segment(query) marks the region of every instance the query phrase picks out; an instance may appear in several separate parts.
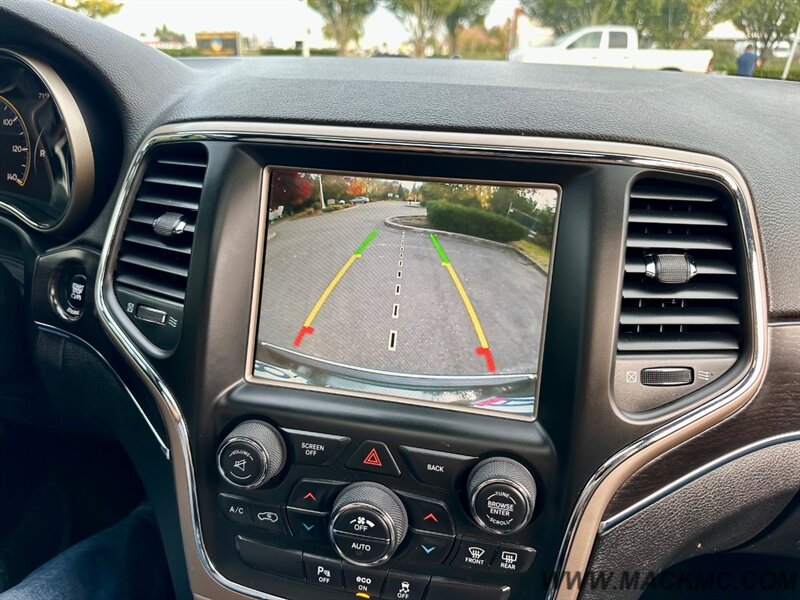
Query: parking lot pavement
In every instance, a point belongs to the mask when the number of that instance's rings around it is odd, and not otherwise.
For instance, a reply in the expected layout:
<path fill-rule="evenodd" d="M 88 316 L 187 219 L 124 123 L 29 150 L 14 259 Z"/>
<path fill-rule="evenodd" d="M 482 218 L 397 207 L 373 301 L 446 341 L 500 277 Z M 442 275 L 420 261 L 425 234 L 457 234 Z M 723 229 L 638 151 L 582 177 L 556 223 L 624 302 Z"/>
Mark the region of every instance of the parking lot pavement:
<path fill-rule="evenodd" d="M 547 277 L 513 251 L 448 236 L 437 236 L 450 265 L 446 267 L 428 233 L 385 227 L 384 220 L 389 216 L 424 214 L 426 209 L 412 208 L 397 202 L 377 202 L 323 215 L 283 222 L 272 226 L 275 236 L 268 242 L 258 340 L 317 358 L 360 368 L 409 374 L 448 375 L 520 374 L 536 372 Z M 481 334 L 489 348 L 493 364 L 480 352 Z"/>

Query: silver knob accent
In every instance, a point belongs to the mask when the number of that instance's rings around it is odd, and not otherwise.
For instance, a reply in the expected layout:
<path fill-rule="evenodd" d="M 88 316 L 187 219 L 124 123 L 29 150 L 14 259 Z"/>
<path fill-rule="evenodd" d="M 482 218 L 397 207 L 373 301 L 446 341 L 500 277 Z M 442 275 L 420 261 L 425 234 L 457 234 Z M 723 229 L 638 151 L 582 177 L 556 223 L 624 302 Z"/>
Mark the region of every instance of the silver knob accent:
<path fill-rule="evenodd" d="M 154 220 L 152 225 L 155 233 L 160 236 L 169 238 L 173 236 L 182 234 L 187 226 L 186 220 L 182 214 L 173 212 L 166 212 Z"/>
<path fill-rule="evenodd" d="M 698 274 L 698 268 L 692 256 L 687 254 L 663 254 L 647 254 L 642 257 L 645 264 L 645 275 L 649 278 L 653 278 L 661 283 L 670 284 L 685 284 Z"/>
<path fill-rule="evenodd" d="M 467 486 L 470 510 L 473 518 L 478 526 L 488 532 L 506 535 L 519 531 L 529 523 L 533 515 L 536 497 L 536 486 L 533 477 L 526 467 L 514 460 L 502 457 L 486 459 L 475 466 L 469 478 Z"/>
<path fill-rule="evenodd" d="M 329 535 L 335 549 L 342 558 L 350 563 L 365 567 L 378 566 L 388 561 L 405 538 L 408 528 L 408 517 L 402 502 L 396 494 L 384 486 L 369 482 L 353 483 L 341 491 L 334 502 L 329 529 Z"/>
<path fill-rule="evenodd" d="M 235 427 L 223 441 L 217 455 L 218 470 L 224 479 L 230 484 L 243 489 L 253 489 L 258 488 L 277 475 L 283 468 L 286 458 L 286 449 L 284 441 L 277 429 L 261 421 L 251 420 L 242 423 Z"/>

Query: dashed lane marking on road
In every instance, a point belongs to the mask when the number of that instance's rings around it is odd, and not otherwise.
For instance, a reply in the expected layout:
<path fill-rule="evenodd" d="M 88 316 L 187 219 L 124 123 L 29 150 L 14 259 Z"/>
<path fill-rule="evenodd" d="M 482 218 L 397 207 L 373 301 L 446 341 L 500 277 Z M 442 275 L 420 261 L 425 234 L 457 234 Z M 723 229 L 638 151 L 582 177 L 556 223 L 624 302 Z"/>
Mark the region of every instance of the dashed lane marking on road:
<path fill-rule="evenodd" d="M 395 295 L 400 295 L 401 291 L 401 285 L 399 284 L 397 284 L 395 288 Z"/>
<path fill-rule="evenodd" d="M 388 349 L 390 351 L 395 351 L 396 349 L 397 337 L 397 331 L 395 330 L 390 330 Z"/>
<path fill-rule="evenodd" d="M 395 303 L 393 306 L 392 314 L 392 318 L 395 319 L 399 318 L 399 304 Z"/>
<path fill-rule="evenodd" d="M 399 270 L 397 273 L 397 277 L 399 280 L 402 276 L 402 271 Z"/>
<path fill-rule="evenodd" d="M 398 266 L 400 269 L 403 265 L 403 261 L 402 260 L 398 260 Z"/>

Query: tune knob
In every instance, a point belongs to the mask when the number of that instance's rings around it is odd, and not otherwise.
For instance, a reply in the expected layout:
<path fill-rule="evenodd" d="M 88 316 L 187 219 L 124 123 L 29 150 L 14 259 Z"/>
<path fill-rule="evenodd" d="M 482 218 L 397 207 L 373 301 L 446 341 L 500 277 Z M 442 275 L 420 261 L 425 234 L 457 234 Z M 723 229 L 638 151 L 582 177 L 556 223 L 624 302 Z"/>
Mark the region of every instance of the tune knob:
<path fill-rule="evenodd" d="M 352 484 L 341 491 L 334 503 L 329 530 L 331 540 L 336 550 L 342 558 L 353 564 L 366 567 L 381 565 L 389 560 L 406 535 L 408 527 L 408 518 L 403 504 L 394 492 L 379 484 L 365 482 Z"/>
<path fill-rule="evenodd" d="M 285 463 L 286 451 L 284 440 L 277 429 L 261 421 L 251 420 L 242 423 L 235 427 L 223 441 L 218 451 L 217 460 L 219 472 L 228 483 L 244 489 L 253 489 L 261 486 L 280 472 Z"/>
<path fill-rule="evenodd" d="M 471 513 L 476 523 L 484 530 L 500 534 L 510 534 L 520 530 L 530 522 L 535 504 L 536 486 L 531 473 L 519 462 L 506 458 L 490 458 L 476 465 L 469 477 L 467 488 Z"/>

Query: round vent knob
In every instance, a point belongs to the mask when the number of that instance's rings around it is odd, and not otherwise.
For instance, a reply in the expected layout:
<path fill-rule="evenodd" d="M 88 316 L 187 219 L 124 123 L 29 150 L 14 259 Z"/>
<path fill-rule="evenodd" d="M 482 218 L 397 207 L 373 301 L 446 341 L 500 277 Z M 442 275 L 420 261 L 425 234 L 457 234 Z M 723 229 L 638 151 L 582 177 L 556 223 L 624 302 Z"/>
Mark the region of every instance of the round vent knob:
<path fill-rule="evenodd" d="M 535 504 L 536 486 L 531 473 L 519 462 L 506 458 L 490 458 L 476 465 L 469 478 L 467 487 L 471 513 L 478 526 L 489 532 L 501 534 L 510 534 L 520 530 L 530 522 Z"/>
<path fill-rule="evenodd" d="M 331 540 L 336 550 L 342 558 L 353 564 L 366 567 L 380 565 L 389 560 L 406 535 L 408 527 L 408 518 L 403 504 L 394 492 L 379 484 L 365 482 L 352 484 L 344 489 L 335 500 L 329 530 Z"/>
<path fill-rule="evenodd" d="M 259 487 L 279 473 L 285 464 L 286 452 L 285 444 L 281 435 L 274 427 L 260 421 L 252 420 L 239 424 L 223 441 L 218 452 L 218 467 L 221 474 L 228 483 L 244 489 L 253 489 Z"/>

